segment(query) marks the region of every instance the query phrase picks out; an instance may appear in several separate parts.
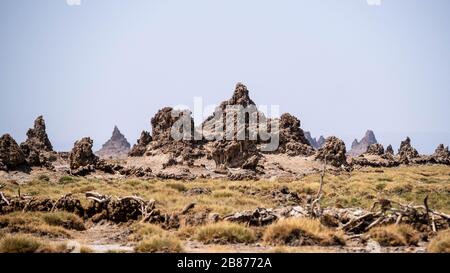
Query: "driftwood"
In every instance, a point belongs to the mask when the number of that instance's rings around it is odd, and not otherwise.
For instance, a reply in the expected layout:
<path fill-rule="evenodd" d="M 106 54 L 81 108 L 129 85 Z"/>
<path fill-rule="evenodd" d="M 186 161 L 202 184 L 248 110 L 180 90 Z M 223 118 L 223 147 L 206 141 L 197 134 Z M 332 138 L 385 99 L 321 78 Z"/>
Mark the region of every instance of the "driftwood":
<path fill-rule="evenodd" d="M 424 206 L 416 206 L 412 204 L 404 204 L 388 199 L 380 199 L 374 203 L 370 211 L 363 215 L 352 219 L 339 227 L 341 229 L 347 232 L 358 231 L 367 231 L 376 226 L 384 224 L 395 224 L 397 225 L 403 222 L 419 227 L 427 226 L 431 231 L 436 232 L 438 227 L 447 228 L 450 223 L 450 217 L 443 213 L 431 209 L 428 204 L 428 196 L 426 196 L 424 200 Z M 378 205 L 381 207 L 376 213 L 374 210 Z"/>
<path fill-rule="evenodd" d="M 324 163 L 320 178 L 320 183 L 318 191 L 315 197 L 316 198 L 312 200 L 310 206 L 310 212 L 313 217 L 319 217 L 321 212 L 319 211 L 321 211 L 319 203 L 322 197 L 322 192 L 323 188 L 324 180 L 326 169 L 327 164 L 326 157 Z M 315 210 L 315 208 L 317 205 L 319 209 Z"/>
<path fill-rule="evenodd" d="M 101 193 L 93 192 L 86 192 L 85 195 L 86 198 L 90 200 L 92 200 L 98 203 L 102 204 L 107 203 L 111 200 L 111 196 L 103 195 L 99 194 Z"/>
<path fill-rule="evenodd" d="M 115 212 L 118 218 L 123 218 L 128 219 L 127 215 L 122 215 L 130 213 L 134 214 L 136 207 L 141 217 L 141 222 L 145 222 L 149 220 L 155 213 L 155 200 L 145 200 L 137 196 L 127 196 L 119 198 L 112 199 L 112 197 L 108 195 L 103 195 L 99 193 L 95 192 L 86 192 L 86 198 L 100 204 L 109 216 L 108 205 L 112 204 L 111 205 L 113 212 Z M 130 217 L 134 217 L 131 214 Z"/>
<path fill-rule="evenodd" d="M 196 203 L 194 202 L 190 202 L 192 203 L 187 204 L 183 209 L 181 213 L 182 214 L 184 215 L 185 214 L 195 207 Z"/>
<path fill-rule="evenodd" d="M 57 205 L 61 203 L 64 200 L 73 195 L 70 193 L 65 195 L 64 195 L 59 199 L 55 202 L 51 210 L 51 212 L 53 212 L 57 209 Z"/>
<path fill-rule="evenodd" d="M 1 201 L 2 199 L 9 207 L 10 203 L 8 199 L 7 199 L 3 193 L 4 192 L 0 192 Z"/>

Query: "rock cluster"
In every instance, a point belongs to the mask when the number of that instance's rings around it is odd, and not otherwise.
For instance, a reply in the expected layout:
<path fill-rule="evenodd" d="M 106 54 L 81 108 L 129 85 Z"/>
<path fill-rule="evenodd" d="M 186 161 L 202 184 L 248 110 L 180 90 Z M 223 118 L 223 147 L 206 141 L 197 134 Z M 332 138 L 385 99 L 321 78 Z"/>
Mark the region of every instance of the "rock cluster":
<path fill-rule="evenodd" d="M 302 155 L 309 156 L 314 154 L 314 150 L 305 136 L 303 131 L 300 127 L 301 123 L 299 119 L 289 113 L 285 113 L 280 117 L 279 124 L 279 145 L 278 152 L 287 154 L 293 156 Z"/>
<path fill-rule="evenodd" d="M 380 156 L 385 154 L 385 151 L 383 146 L 384 145 L 376 143 L 378 144 L 371 144 L 367 149 L 366 154 L 373 155 L 378 155 Z"/>
<path fill-rule="evenodd" d="M 420 156 L 416 149 L 412 147 L 410 138 L 408 137 L 403 141 L 401 143 L 398 152 L 399 161 L 404 164 L 408 164 L 409 163 Z"/>
<path fill-rule="evenodd" d="M 133 146 L 130 152 L 129 151 L 129 156 L 136 157 L 143 156 L 145 153 L 147 149 L 147 147 L 150 143 L 152 141 L 152 137 L 150 133 L 146 131 L 142 131 L 142 132 L 139 139 L 137 140 L 137 144 L 133 145 Z"/>
<path fill-rule="evenodd" d="M 245 85 L 238 83 L 231 99 L 221 103 L 212 116 L 208 117 L 202 125 L 204 134 L 210 137 L 214 136 L 211 142 L 208 146 L 209 152 L 209 156 L 216 162 L 216 172 L 221 173 L 227 173 L 228 168 L 232 168 L 255 169 L 258 163 L 260 157 L 260 153 L 257 148 L 258 138 L 249 136 L 252 130 L 249 130 L 251 123 L 246 120 L 238 125 L 238 118 L 240 109 L 229 108 L 229 106 L 246 107 L 248 117 L 252 116 L 258 121 L 261 119 L 265 119 L 264 115 L 257 110 L 254 102 L 250 99 L 248 90 Z M 227 129 L 229 130 L 228 126 L 234 126 L 233 135 L 226 135 Z M 223 126 L 223 132 L 218 132 L 214 131 L 215 126 Z M 233 123 L 227 123 L 226 118 L 228 114 L 234 117 L 231 121 Z M 244 137 L 240 139 L 241 133 Z"/>
<path fill-rule="evenodd" d="M 44 166 L 49 168 L 53 168 L 50 162 L 55 160 L 55 154 L 51 143 L 46 132 L 46 127 L 45 122 L 42 116 L 39 116 L 34 122 L 34 128 L 29 129 L 27 133 L 27 140 L 19 145 L 25 156 L 27 163 L 31 166 Z"/>
<path fill-rule="evenodd" d="M 346 159 L 346 147 L 344 142 L 336 137 L 332 136 L 327 138 L 324 145 L 318 151 L 315 158 L 324 161 L 333 166 L 338 167 L 342 166 L 347 164 Z"/>
<path fill-rule="evenodd" d="M 4 134 L 0 139 L 0 170 L 9 171 L 17 168 L 22 165 L 26 164 L 25 156 L 17 143 L 9 134 Z"/>
<path fill-rule="evenodd" d="M 450 154 L 449 147 L 444 147 L 443 143 L 442 145 L 441 143 L 436 149 L 434 154 L 432 156 L 434 161 L 439 164 L 443 164 L 450 165 Z"/>
<path fill-rule="evenodd" d="M 70 167 L 72 174 L 77 175 L 84 175 L 94 171 L 100 159 L 94 154 L 92 150 L 93 144 L 93 140 L 88 137 L 85 137 L 80 140 L 76 141 L 72 150 L 69 157 Z"/>
<path fill-rule="evenodd" d="M 389 145 L 386 147 L 385 154 L 394 155 L 394 151 L 392 145 Z"/>
<path fill-rule="evenodd" d="M 111 138 L 108 141 L 102 145 L 102 147 L 96 154 L 102 158 L 117 158 L 126 157 L 130 150 L 130 145 L 126 138 L 125 137 L 115 125 Z"/>
<path fill-rule="evenodd" d="M 368 147 L 373 144 L 377 143 L 374 133 L 372 130 L 368 130 L 365 134 L 365 136 L 359 141 L 356 139 L 353 141 L 351 149 L 349 152 L 349 155 L 354 156 L 358 156 L 366 152 Z"/>

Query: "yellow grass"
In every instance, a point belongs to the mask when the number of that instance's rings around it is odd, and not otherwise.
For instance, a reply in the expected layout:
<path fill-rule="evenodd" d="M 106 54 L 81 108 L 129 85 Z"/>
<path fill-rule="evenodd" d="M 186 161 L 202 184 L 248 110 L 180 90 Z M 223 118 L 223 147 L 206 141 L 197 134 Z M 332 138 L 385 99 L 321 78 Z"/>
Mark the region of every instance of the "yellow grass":
<path fill-rule="evenodd" d="M 419 234 L 411 226 L 403 224 L 398 225 L 391 225 L 379 227 L 374 228 L 369 231 L 368 236 L 372 239 L 376 241 L 382 246 L 403 246 L 416 245 L 419 241 Z"/>
<path fill-rule="evenodd" d="M 173 253 L 182 252 L 183 250 L 181 243 L 177 238 L 166 235 L 154 235 L 150 236 L 147 236 L 137 244 L 134 248 L 136 252 L 168 252 Z"/>
<path fill-rule="evenodd" d="M 295 246 L 310 245 L 320 245 L 324 246 L 339 245 L 345 245 L 344 233 L 335 231 L 322 225 L 318 220 L 303 218 L 287 218 L 279 221 L 269 226 L 264 232 L 263 239 L 266 243 L 276 245 L 291 245 Z"/>
<path fill-rule="evenodd" d="M 228 244 L 231 243 L 251 243 L 255 241 L 256 237 L 254 231 L 251 229 L 235 223 L 223 222 L 219 222 L 217 223 L 209 224 L 198 228 L 195 234 L 195 239 L 204 243 Z"/>
<path fill-rule="evenodd" d="M 433 253 L 450 253 L 450 229 L 448 229 L 438 233 L 437 236 L 432 239 L 429 244 L 427 248 L 427 251 Z"/>
<path fill-rule="evenodd" d="M 137 195 L 147 199 L 156 199 L 158 208 L 165 213 L 180 211 L 187 203 L 196 202 L 197 206 L 210 208 L 214 212 L 222 214 L 251 209 L 258 207 L 274 207 L 278 204 L 271 198 L 267 198 L 271 191 L 287 185 L 291 191 L 302 195 L 315 193 L 319 186 L 319 174 L 309 175 L 299 180 L 259 181 L 236 181 L 200 179 L 186 182 L 132 179 L 122 180 L 106 180 L 65 177 L 50 177 L 49 181 L 38 179 L 42 174 L 35 176 L 30 182 L 21 186 L 21 193 L 49 197 L 56 199 L 67 193 L 72 193 L 85 204 L 89 203 L 84 197 L 84 193 L 88 191 L 96 191 L 115 196 Z M 391 168 L 368 168 L 339 175 L 326 174 L 321 203 L 322 207 L 327 206 L 357 207 L 370 208 L 376 198 L 390 198 L 405 203 L 411 203 L 422 204 L 424 197 L 429 194 L 429 205 L 434 209 L 450 214 L 450 166 L 436 165 L 429 166 L 414 166 Z M 194 187 L 204 187 L 212 190 L 212 194 L 189 196 L 184 192 Z M 17 186 L 11 183 L 1 181 L 7 186 L 2 190 L 8 195 L 17 195 Z M 258 192 L 254 195 L 250 195 L 243 190 Z"/>
<path fill-rule="evenodd" d="M 44 241 L 35 237 L 29 235 L 19 234 L 13 235 L 7 235 L 3 237 L 0 241 L 0 253 L 60 253 L 67 252 L 66 244 L 51 244 Z"/>

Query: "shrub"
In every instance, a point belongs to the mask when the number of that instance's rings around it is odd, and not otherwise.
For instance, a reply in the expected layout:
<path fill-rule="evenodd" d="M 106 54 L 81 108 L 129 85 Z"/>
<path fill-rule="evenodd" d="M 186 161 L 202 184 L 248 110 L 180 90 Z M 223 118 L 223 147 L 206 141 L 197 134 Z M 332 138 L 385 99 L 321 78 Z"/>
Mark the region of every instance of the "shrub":
<path fill-rule="evenodd" d="M 379 227 L 374 228 L 369 231 L 368 237 L 378 242 L 382 246 L 403 246 L 416 245 L 419 241 L 419 234 L 409 225 L 402 224 L 400 225 L 391 225 Z"/>
<path fill-rule="evenodd" d="M 146 252 L 144 253 L 151 252 L 151 253 L 158 252 L 166 252 L 175 253 L 182 252 L 183 250 L 182 246 L 179 240 L 173 237 L 169 237 L 168 235 L 153 235 L 151 236 L 147 236 L 137 244 L 134 248 L 135 252 Z"/>
<path fill-rule="evenodd" d="M 267 227 L 263 235 L 263 240 L 269 244 L 280 245 L 302 246 L 305 245 L 321 245 L 325 246 L 336 245 L 345 245 L 343 233 L 335 231 L 324 226 L 317 220 L 302 218 L 290 218 L 281 220 Z"/>
<path fill-rule="evenodd" d="M 433 253 L 450 253 L 450 229 L 448 229 L 438 233 L 437 236 L 432 239 L 427 248 L 427 251 Z"/>
<path fill-rule="evenodd" d="M 253 243 L 256 239 L 255 233 L 250 229 L 243 226 L 235 223 L 223 222 L 219 222 L 199 227 L 195 235 L 196 239 L 205 243 L 217 243 L 221 244 L 234 243 Z"/>

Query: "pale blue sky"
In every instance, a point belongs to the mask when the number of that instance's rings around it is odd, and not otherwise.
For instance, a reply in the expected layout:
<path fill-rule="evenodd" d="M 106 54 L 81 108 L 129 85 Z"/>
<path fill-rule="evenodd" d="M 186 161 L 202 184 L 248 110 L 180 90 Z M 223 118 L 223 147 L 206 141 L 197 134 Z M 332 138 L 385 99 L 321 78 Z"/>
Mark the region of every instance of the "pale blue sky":
<path fill-rule="evenodd" d="M 150 131 L 150 118 L 163 106 L 181 104 L 193 105 L 193 96 L 201 96 L 207 104 L 217 103 L 231 96 L 236 82 L 240 81 L 246 84 L 254 101 L 259 104 L 279 104 L 281 112 L 290 112 L 301 119 L 303 128 L 312 132 L 313 136 L 335 135 L 344 139 L 349 147 L 353 138 L 362 137 L 366 129 L 373 129 L 379 141 L 396 147 L 407 134 L 421 153 L 430 153 L 440 143 L 450 144 L 450 29 L 450 0 L 382 0 L 382 6 L 368 6 L 365 0 L 272 0 L 178 0 L 81 0 L 81 6 L 68 6 L 65 0 L 1 0 L 0 8 L 0 134 L 10 133 L 21 142 L 36 116 L 44 114 L 50 138 L 57 150 L 69 150 L 75 140 L 85 136 L 93 137 L 96 149 L 109 138 L 115 123 L 133 144 L 143 128 Z"/>

